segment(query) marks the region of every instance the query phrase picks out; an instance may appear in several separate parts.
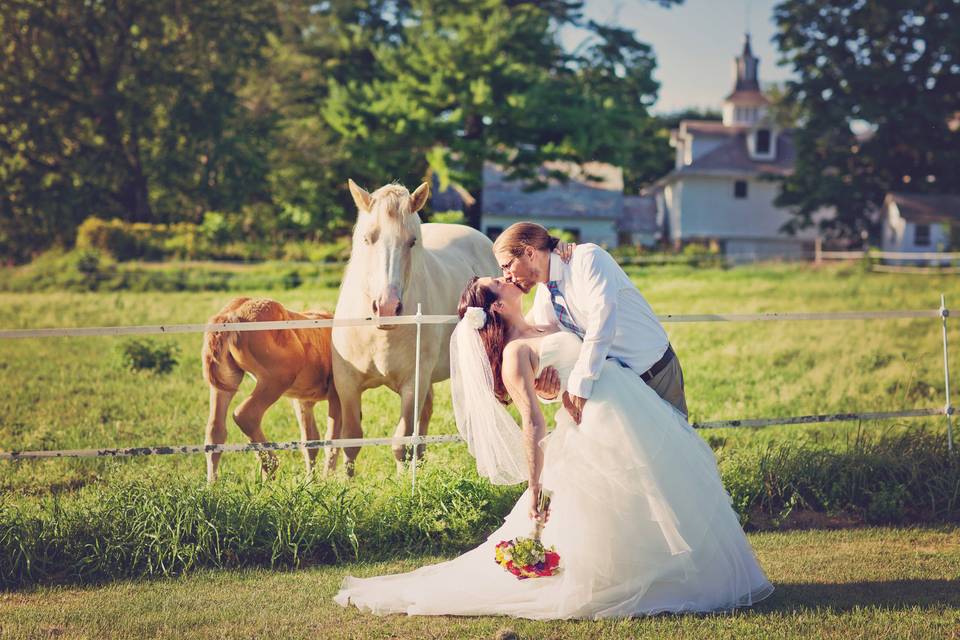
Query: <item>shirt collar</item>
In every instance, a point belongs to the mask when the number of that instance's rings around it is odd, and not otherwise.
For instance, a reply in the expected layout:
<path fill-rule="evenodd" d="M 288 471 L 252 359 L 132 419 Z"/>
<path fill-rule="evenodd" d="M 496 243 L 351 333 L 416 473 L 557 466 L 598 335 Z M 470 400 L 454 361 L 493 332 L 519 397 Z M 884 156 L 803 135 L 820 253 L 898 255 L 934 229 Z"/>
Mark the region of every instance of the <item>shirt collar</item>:
<path fill-rule="evenodd" d="M 551 281 L 562 282 L 564 279 L 564 274 L 563 263 L 559 255 L 551 251 L 549 257 L 549 267 L 548 280 Z"/>

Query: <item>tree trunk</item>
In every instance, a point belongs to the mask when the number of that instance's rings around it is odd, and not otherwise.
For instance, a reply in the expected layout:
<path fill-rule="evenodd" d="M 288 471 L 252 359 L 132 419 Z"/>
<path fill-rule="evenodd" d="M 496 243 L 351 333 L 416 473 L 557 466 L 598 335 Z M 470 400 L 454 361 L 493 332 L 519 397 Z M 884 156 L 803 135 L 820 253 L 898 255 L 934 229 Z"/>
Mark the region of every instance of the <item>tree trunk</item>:
<path fill-rule="evenodd" d="M 483 142 L 484 133 L 482 120 L 480 114 L 470 114 L 465 118 L 464 135 L 466 151 L 465 171 L 467 176 L 465 185 L 474 199 L 473 204 L 465 204 L 464 212 L 466 223 L 475 229 L 482 230 L 481 226 L 483 210 L 483 167 L 484 163 Z"/>

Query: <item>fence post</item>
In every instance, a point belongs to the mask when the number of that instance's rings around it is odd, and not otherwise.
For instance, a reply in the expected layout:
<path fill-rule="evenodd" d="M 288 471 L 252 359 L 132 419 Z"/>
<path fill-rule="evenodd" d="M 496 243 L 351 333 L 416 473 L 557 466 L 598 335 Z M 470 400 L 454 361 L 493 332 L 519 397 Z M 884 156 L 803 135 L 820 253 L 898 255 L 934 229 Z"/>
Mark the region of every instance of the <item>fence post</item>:
<path fill-rule="evenodd" d="M 950 380 L 948 358 L 947 319 L 949 312 L 945 305 L 945 296 L 941 293 L 941 298 L 940 313 L 942 321 L 943 352 L 945 379 L 945 390 L 946 402 L 944 410 L 945 411 L 947 426 L 948 449 L 951 453 L 953 450 L 952 418 L 953 408 L 951 403 L 950 388 Z"/>
<path fill-rule="evenodd" d="M 817 236 L 815 240 L 815 258 L 814 260 L 815 264 L 820 265 L 822 262 L 822 237 Z"/>
<path fill-rule="evenodd" d="M 415 368 L 414 393 L 413 430 L 414 437 L 413 444 L 413 449 L 411 457 L 411 485 L 412 491 L 415 491 L 419 441 L 420 432 L 419 427 L 419 396 L 420 374 L 421 348 L 422 308 L 421 303 L 417 303 L 416 326 L 416 345 Z"/>

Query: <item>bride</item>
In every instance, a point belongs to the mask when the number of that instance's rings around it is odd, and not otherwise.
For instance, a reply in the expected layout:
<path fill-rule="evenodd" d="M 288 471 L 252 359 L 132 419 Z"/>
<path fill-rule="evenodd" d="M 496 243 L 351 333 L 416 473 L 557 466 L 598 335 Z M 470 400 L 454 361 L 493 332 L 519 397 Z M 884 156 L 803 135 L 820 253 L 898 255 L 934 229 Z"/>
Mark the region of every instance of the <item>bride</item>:
<path fill-rule="evenodd" d="M 705 612 L 752 605 L 774 591 L 756 560 L 721 482 L 713 453 L 677 410 L 655 393 L 633 371 L 608 359 L 577 426 L 566 411 L 557 411 L 556 429 L 548 435 L 533 383 L 542 368 L 553 366 L 563 384 L 579 355 L 581 340 L 571 332 L 526 323 L 521 310 L 522 290 L 501 278 L 474 278 L 464 291 L 459 304 L 460 320 L 451 339 L 451 384 L 457 425 L 477 463 L 479 473 L 499 485 L 528 481 L 528 488 L 499 529 L 480 546 L 452 560 L 405 573 L 364 579 L 347 577 L 334 601 L 377 614 L 402 613 L 413 615 L 506 615 L 535 619 L 628 617 L 666 612 Z M 532 519 L 546 522 L 541 541 L 559 552 L 561 572 L 556 576 L 519 580 L 494 562 L 496 543 L 529 534 Z M 514 402 L 524 422 L 521 431 L 503 405 Z M 537 510 L 542 489 L 553 495 L 548 514 Z"/>

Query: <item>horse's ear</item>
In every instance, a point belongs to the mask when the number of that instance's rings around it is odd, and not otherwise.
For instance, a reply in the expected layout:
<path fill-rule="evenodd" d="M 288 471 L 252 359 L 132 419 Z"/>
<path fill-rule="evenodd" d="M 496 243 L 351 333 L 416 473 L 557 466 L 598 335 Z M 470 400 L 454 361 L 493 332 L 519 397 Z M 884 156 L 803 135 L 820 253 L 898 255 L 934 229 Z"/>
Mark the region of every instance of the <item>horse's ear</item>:
<path fill-rule="evenodd" d="M 352 179 L 348 179 L 348 185 L 355 204 L 360 211 L 369 211 L 372 201 L 371 195 L 365 190 L 356 184 Z"/>
<path fill-rule="evenodd" d="M 410 213 L 416 213 L 425 205 L 430 195 L 430 183 L 424 182 L 413 193 L 410 198 Z"/>

